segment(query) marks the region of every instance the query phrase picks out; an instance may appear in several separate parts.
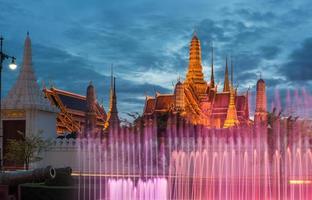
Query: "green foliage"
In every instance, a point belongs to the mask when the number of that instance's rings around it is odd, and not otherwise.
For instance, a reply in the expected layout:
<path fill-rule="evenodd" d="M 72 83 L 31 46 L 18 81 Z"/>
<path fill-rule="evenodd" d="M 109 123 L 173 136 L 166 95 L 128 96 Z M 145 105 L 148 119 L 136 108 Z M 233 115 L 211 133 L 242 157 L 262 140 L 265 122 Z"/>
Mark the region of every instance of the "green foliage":
<path fill-rule="evenodd" d="M 37 134 L 31 134 L 27 136 L 24 136 L 23 132 L 18 132 L 23 136 L 23 140 L 9 139 L 8 141 L 7 152 L 4 157 L 4 159 L 6 159 L 10 161 L 20 163 L 24 163 L 27 170 L 29 169 L 29 164 L 35 162 L 39 161 L 43 158 L 40 155 L 41 152 L 46 149 L 50 146 L 50 141 L 46 140 L 43 139 L 42 135 L 42 131 L 41 131 Z"/>

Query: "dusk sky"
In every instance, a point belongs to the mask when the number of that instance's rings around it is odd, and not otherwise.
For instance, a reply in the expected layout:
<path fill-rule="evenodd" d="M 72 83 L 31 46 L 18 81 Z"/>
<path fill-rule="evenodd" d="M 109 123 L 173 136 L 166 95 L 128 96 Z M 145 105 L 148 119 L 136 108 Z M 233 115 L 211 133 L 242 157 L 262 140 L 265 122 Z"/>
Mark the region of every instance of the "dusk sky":
<path fill-rule="evenodd" d="M 5 39 L 4 46 L 6 53 L 16 56 L 18 65 L 22 62 L 23 45 L 27 30 L 29 31 L 33 46 L 33 62 L 36 75 L 41 86 L 43 80 L 47 86 L 52 85 L 58 88 L 78 93 L 84 95 L 88 82 L 92 81 L 96 88 L 98 100 L 104 103 L 105 109 L 108 110 L 110 68 L 113 63 L 117 82 L 118 108 L 121 115 L 125 117 L 124 113 L 133 111 L 142 112 L 144 104 L 145 94 L 154 95 L 155 91 L 166 92 L 171 92 L 176 81 L 179 76 L 184 77 L 188 66 L 188 46 L 195 29 L 202 45 L 202 55 L 206 81 L 210 76 L 210 46 L 212 40 L 215 47 L 215 55 L 216 79 L 222 88 L 225 60 L 225 55 L 232 55 L 235 66 L 234 76 L 235 84 L 239 84 L 239 92 L 245 92 L 249 85 L 253 91 L 260 72 L 268 85 L 269 105 L 275 90 L 280 90 L 282 99 L 286 89 L 303 88 L 310 89 L 312 76 L 312 0 L 306 0 L 198 0 L 130 0 L 126 1 L 116 0 L 112 1 L 94 0 L 85 1 L 77 0 L 58 1 L 38 0 L 0 0 L 1 9 L 0 16 L 0 33 Z M 5 95 L 14 82 L 18 74 L 5 67 L 3 74 L 3 94 Z"/>

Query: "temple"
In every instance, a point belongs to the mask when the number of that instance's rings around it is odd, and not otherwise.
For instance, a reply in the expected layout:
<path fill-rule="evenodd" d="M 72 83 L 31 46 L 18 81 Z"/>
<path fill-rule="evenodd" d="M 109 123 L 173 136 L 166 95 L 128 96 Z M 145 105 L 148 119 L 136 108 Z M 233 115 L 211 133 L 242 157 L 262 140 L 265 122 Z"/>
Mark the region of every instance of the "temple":
<path fill-rule="evenodd" d="M 50 139 L 55 138 L 56 128 L 56 117 L 59 110 L 58 108 L 50 104 L 48 100 L 44 96 L 37 82 L 33 67 L 32 56 L 32 47 L 29 32 L 27 34 L 24 45 L 24 49 L 23 60 L 17 80 L 9 92 L 7 96 L 3 99 L 1 107 L 1 119 L 0 123 L 1 129 L 0 146 L 1 152 L 0 152 L 2 159 L 8 152 L 8 144 L 11 139 L 20 140 L 24 140 L 26 136 L 41 134 L 46 139 Z M 7 161 L 5 159 L 0 161 L 1 166 L 4 166 L 4 169 L 18 168 L 23 166 L 23 162 L 16 163 Z"/>
<path fill-rule="evenodd" d="M 60 109 L 60 111 L 57 116 L 57 132 L 60 136 L 65 133 L 74 133 L 95 134 L 96 132 L 100 132 L 104 129 L 104 125 L 106 121 L 107 116 L 103 106 L 99 104 L 96 100 L 96 96 L 95 89 L 91 82 L 87 88 L 86 96 L 81 95 L 59 89 L 53 87 L 49 88 L 44 88 L 43 91 L 46 97 L 52 105 L 54 105 Z"/>
<path fill-rule="evenodd" d="M 201 48 L 200 41 L 195 33 L 189 46 L 189 64 L 185 80 L 184 81 L 178 80 L 175 86 L 173 94 L 161 94 L 157 92 L 154 97 L 148 96 L 146 98 L 143 114 L 145 117 L 154 116 L 158 116 L 162 114 L 172 112 L 177 113 L 192 124 L 199 124 L 213 128 L 227 128 L 239 125 L 250 125 L 248 98 L 248 91 L 244 94 L 238 95 L 233 83 L 233 65 L 231 65 L 231 81 L 229 78 L 228 59 L 226 57 L 224 81 L 222 92 L 218 92 L 218 85 L 215 84 L 214 75 L 213 50 L 212 47 L 210 80 L 208 83 L 204 78 L 201 56 Z"/>

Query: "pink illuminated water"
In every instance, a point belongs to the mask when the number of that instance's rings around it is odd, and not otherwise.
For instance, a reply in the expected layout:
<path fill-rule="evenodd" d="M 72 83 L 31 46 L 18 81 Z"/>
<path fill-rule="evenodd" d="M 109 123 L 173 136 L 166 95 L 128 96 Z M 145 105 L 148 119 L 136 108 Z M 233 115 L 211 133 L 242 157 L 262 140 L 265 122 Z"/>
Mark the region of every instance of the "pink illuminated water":
<path fill-rule="evenodd" d="M 136 184 L 130 179 L 124 179 L 120 178 L 122 179 L 109 179 L 108 184 L 108 199 L 113 200 L 119 200 L 123 199 L 134 200 L 144 199 L 149 200 L 167 200 L 168 196 L 167 195 L 168 186 L 167 185 L 167 180 L 164 178 L 155 178 L 144 181 L 140 179 Z"/>
<path fill-rule="evenodd" d="M 250 126 L 242 127 L 235 127 L 228 129 L 216 129 L 192 125 L 172 114 L 167 118 L 167 127 L 157 127 L 156 120 L 152 118 L 143 120 L 141 124 L 131 127 L 110 130 L 107 136 L 101 139 L 86 138 L 77 140 L 80 146 L 79 151 L 80 156 L 79 183 L 80 188 L 79 195 L 79 200 L 94 199 L 120 200 L 124 199 L 143 200 L 204 200 L 208 199 L 215 200 L 261 200 L 265 199 L 280 200 L 307 200 L 312 199 L 312 137 L 311 120 L 306 116 L 312 116 L 309 109 L 302 109 L 302 105 L 308 107 L 311 99 L 308 95 L 309 100 L 301 99 L 296 96 L 292 99 L 288 94 L 286 103 L 292 108 L 286 111 L 292 113 L 300 113 L 306 117 L 297 119 L 278 117 L 276 112 L 274 120 L 268 128 Z M 280 110 L 281 102 L 275 101 L 274 104 L 278 105 Z"/>

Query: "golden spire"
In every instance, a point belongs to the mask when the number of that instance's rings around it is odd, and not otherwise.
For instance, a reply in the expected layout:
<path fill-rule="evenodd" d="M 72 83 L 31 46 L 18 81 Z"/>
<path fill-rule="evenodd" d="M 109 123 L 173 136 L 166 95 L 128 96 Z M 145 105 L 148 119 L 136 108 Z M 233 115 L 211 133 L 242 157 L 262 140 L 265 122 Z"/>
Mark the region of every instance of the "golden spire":
<path fill-rule="evenodd" d="M 234 68 L 233 59 L 231 55 L 231 85 L 234 86 L 233 78 Z"/>
<path fill-rule="evenodd" d="M 224 84 L 223 92 L 229 92 L 230 90 L 229 78 L 228 71 L 228 58 L 226 55 L 226 67 L 225 71 Z"/>
<path fill-rule="evenodd" d="M 119 123 L 120 121 L 118 116 L 117 103 L 117 98 L 116 94 L 115 79 L 116 79 L 113 75 L 113 69 L 111 69 L 111 80 L 110 97 L 110 104 L 109 111 L 107 115 L 107 119 L 105 123 L 105 129 L 106 129 L 111 125 L 118 125 L 119 127 Z"/>
<path fill-rule="evenodd" d="M 237 113 L 236 111 L 234 89 L 232 85 L 230 88 L 230 97 L 229 104 L 227 112 L 227 116 L 223 126 L 224 128 L 228 128 L 236 125 L 240 123 L 239 122 L 237 118 Z"/>
<path fill-rule="evenodd" d="M 214 88 L 215 87 L 214 76 L 214 48 L 212 43 L 211 56 L 211 77 L 210 84 L 211 88 Z"/>
<path fill-rule="evenodd" d="M 201 54 L 201 49 L 200 42 L 195 32 L 192 39 L 192 40 L 190 44 L 189 61 L 189 66 L 186 78 L 186 82 L 191 83 L 193 83 L 192 82 L 196 84 L 198 83 L 200 84 L 205 83 L 204 78 L 203 71 L 202 73 Z"/>

